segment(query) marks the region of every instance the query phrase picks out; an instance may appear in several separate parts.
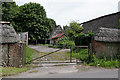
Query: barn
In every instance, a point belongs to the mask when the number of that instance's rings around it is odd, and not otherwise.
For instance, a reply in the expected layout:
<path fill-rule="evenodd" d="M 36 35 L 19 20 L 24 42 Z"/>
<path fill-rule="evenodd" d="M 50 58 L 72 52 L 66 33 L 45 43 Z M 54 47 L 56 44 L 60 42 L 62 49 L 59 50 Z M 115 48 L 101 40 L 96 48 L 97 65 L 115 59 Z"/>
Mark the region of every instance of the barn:
<path fill-rule="evenodd" d="M 83 32 L 83 33 L 88 34 L 88 32 L 90 32 L 94 33 L 94 35 L 91 41 L 92 45 L 93 49 L 92 47 L 93 54 L 94 53 L 99 57 L 109 57 L 107 58 L 116 57 L 120 52 L 119 53 L 120 47 L 119 49 L 120 45 L 120 29 L 119 31 L 120 25 L 120 12 L 115 12 L 117 13 L 114 13 L 103 16 L 93 19 L 92 20 L 81 23 L 80 25 L 82 25 L 84 29 Z"/>
<path fill-rule="evenodd" d="M 117 54 L 119 54 L 120 52 L 120 36 L 119 32 L 120 34 L 120 29 L 108 28 L 101 27 L 94 35 L 91 42 L 92 42 L 92 47 L 93 51 L 96 55 L 97 57 L 102 58 L 104 57 L 109 58 L 117 58 Z"/>

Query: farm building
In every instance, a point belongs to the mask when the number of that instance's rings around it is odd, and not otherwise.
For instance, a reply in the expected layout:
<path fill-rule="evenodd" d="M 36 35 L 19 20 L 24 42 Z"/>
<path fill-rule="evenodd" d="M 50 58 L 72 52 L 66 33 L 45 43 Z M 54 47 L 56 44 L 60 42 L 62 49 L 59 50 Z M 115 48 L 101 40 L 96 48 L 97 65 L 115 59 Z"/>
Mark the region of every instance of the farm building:
<path fill-rule="evenodd" d="M 56 44 L 57 41 L 65 36 L 65 34 L 64 34 L 60 25 L 56 26 L 58 27 L 54 27 L 51 33 L 49 38 L 50 42 L 51 46 L 52 45 Z"/>
<path fill-rule="evenodd" d="M 0 66 L 5 66 L 18 67 L 24 64 L 24 57 L 23 59 L 24 55 L 24 48 L 23 44 L 17 42 L 19 42 L 19 38 L 18 40 L 17 35 L 14 29 L 10 24 L 9 22 L 0 22 Z"/>
<path fill-rule="evenodd" d="M 94 35 L 92 41 L 92 45 L 93 51 L 96 55 L 96 56 L 101 58 L 104 57 L 110 58 L 113 57 L 111 58 L 117 57 L 117 54 L 119 54 L 120 50 L 119 51 L 120 45 L 120 33 L 119 35 L 120 31 L 119 29 L 107 28 L 103 28 L 102 26 Z"/>
<path fill-rule="evenodd" d="M 108 15 L 102 16 L 98 18 L 85 22 L 84 22 L 79 25 L 82 25 L 84 29 L 83 31 L 86 35 L 89 32 L 95 33 L 94 34 L 92 41 L 93 51 L 98 57 L 115 57 L 115 54 L 116 56 L 119 52 L 120 48 L 120 32 L 118 28 L 120 27 L 120 22 L 119 24 L 120 18 L 120 12 L 116 12 L 118 13 L 113 13 Z"/>
<path fill-rule="evenodd" d="M 118 13 L 113 13 L 108 15 L 102 16 L 95 19 L 93 19 L 89 21 L 81 23 L 80 26 L 81 24 L 84 29 L 83 32 L 86 33 L 91 32 L 95 33 L 97 29 L 100 29 L 100 27 L 110 28 L 114 28 L 118 29 L 120 17 L 120 12 L 116 12 Z"/>
<path fill-rule="evenodd" d="M 65 35 L 64 33 L 60 33 L 52 37 L 51 43 L 53 44 L 53 45 L 57 43 L 59 39 L 63 38 Z"/>

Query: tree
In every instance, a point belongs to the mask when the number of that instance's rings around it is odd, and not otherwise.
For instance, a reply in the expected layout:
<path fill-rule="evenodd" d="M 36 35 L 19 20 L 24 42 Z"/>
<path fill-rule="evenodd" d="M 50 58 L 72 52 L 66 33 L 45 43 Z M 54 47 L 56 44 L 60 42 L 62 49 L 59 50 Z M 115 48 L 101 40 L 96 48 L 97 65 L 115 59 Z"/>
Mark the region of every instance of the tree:
<path fill-rule="evenodd" d="M 76 36 L 77 37 L 83 30 L 83 26 L 82 28 L 77 22 L 73 21 L 71 22 L 69 28 L 68 26 L 64 26 L 66 34 L 71 40 L 74 40 Z"/>
<path fill-rule="evenodd" d="M 15 2 L 5 2 L 3 3 L 2 4 L 2 14 L 3 12 L 2 19 L 4 21 L 8 21 L 12 22 L 13 20 L 19 12 L 19 8 L 16 4 Z"/>
<path fill-rule="evenodd" d="M 41 40 L 45 40 L 49 37 L 51 29 L 52 29 L 52 27 L 56 26 L 56 22 L 52 19 L 46 17 L 46 13 L 44 7 L 37 3 L 30 3 L 32 2 L 28 3 L 18 7 L 16 4 L 9 4 L 9 5 L 5 3 L 3 14 L 6 18 L 5 17 L 5 21 L 10 21 L 14 27 L 17 32 L 29 32 L 29 40 L 32 41 Z M 14 6 L 16 7 L 12 9 L 13 6 Z M 17 11 L 14 11 L 15 10 Z M 10 13 L 12 14 L 9 14 Z M 12 16 L 14 17 L 11 17 Z"/>

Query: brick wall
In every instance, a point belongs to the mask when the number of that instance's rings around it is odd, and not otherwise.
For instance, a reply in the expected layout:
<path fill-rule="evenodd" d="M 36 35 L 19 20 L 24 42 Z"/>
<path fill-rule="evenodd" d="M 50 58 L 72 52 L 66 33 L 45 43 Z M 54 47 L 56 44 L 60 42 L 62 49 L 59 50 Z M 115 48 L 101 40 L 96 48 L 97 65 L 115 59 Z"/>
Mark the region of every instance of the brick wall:
<path fill-rule="evenodd" d="M 115 43 L 105 42 L 101 42 L 93 40 L 92 41 L 93 52 L 97 55 L 95 56 L 102 58 L 102 57 L 113 58 L 117 57 L 117 56 L 119 53 L 119 47 L 120 43 L 117 43 L 113 42 Z"/>
<path fill-rule="evenodd" d="M 24 64 L 24 58 L 25 54 L 24 56 L 25 52 L 24 48 L 25 50 L 25 44 L 22 44 L 17 43 L 13 44 L 9 44 L 9 62 L 8 66 L 15 67 L 22 67 Z"/>
<path fill-rule="evenodd" d="M 25 52 L 25 44 L 15 43 L 13 44 L 0 44 L 0 66 L 4 66 L 17 67 L 22 67 L 24 64 L 24 60 L 25 54 L 24 56 Z"/>

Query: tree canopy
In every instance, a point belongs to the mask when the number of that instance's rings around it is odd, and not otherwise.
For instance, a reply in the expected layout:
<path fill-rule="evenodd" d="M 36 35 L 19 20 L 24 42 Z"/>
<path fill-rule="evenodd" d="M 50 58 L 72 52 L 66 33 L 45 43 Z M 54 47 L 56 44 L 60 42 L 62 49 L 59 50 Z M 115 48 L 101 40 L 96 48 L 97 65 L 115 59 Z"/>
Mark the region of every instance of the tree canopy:
<path fill-rule="evenodd" d="M 78 24 L 77 22 L 73 21 L 71 22 L 70 23 L 68 27 L 67 25 L 63 27 L 64 31 L 68 37 L 72 40 L 76 39 L 74 38 L 76 37 L 83 31 L 83 27 Z"/>
<path fill-rule="evenodd" d="M 30 41 L 41 40 L 45 40 L 49 37 L 50 33 L 50 32 L 55 25 L 56 27 L 56 22 L 52 19 L 46 17 L 46 12 L 43 6 L 37 3 L 30 3 L 32 2 L 23 5 L 21 6 L 17 6 L 15 2 L 13 3 L 4 3 L 3 6 L 3 20 L 6 21 L 10 21 L 14 27 L 17 32 L 29 32 L 29 39 Z"/>

